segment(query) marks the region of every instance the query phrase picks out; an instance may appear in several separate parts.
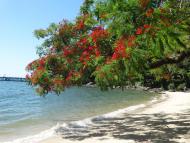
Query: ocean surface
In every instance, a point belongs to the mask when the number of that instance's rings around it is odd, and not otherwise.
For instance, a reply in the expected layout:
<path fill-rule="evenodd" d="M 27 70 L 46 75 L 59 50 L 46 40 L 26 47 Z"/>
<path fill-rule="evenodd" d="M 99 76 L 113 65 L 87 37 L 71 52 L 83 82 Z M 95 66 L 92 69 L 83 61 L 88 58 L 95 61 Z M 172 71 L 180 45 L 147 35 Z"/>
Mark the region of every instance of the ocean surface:
<path fill-rule="evenodd" d="M 44 97 L 41 97 L 36 94 L 34 89 L 26 84 L 25 82 L 11 82 L 1 81 L 0 84 L 0 143 L 29 143 L 29 142 L 33 143 L 40 139 L 38 138 L 43 138 L 43 139 L 52 135 L 54 131 L 58 130 L 59 127 L 67 125 L 71 125 L 72 122 L 78 125 L 83 125 L 91 117 L 101 117 L 101 115 L 113 115 L 117 110 L 125 108 L 130 109 L 137 107 L 142 107 L 138 105 L 146 104 L 146 102 L 153 100 L 157 96 L 153 93 L 143 91 L 133 90 L 125 90 L 117 89 L 104 92 L 100 91 L 98 88 L 82 87 L 73 87 L 65 90 L 65 92 L 58 96 L 52 93 Z"/>

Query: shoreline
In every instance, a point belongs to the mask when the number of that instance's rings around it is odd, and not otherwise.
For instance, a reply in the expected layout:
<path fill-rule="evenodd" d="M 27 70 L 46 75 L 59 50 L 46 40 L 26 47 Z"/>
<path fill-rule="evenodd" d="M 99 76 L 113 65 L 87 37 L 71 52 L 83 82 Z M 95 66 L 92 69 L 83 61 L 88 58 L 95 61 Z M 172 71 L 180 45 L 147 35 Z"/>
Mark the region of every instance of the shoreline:
<path fill-rule="evenodd" d="M 100 134 L 98 135 L 98 131 L 96 133 L 97 135 L 91 136 L 86 137 L 80 140 L 75 138 L 74 139 L 70 138 L 66 139 L 61 138 L 61 136 L 54 136 L 44 140 L 38 143 L 98 143 L 122 143 L 145 142 L 152 142 L 156 141 L 171 142 L 171 141 L 176 142 L 190 142 L 190 114 L 189 116 L 190 110 L 190 91 L 184 92 L 172 92 L 166 91 L 162 93 L 162 97 L 158 101 L 154 101 L 150 104 L 146 106 L 142 106 L 141 108 L 125 113 L 125 118 L 118 119 L 114 117 L 112 123 L 108 124 L 108 128 L 106 128 L 102 126 L 98 126 L 98 130 L 103 130 L 107 133 L 102 135 Z M 118 127 L 114 128 L 114 132 L 119 132 L 116 134 L 111 131 L 106 131 L 109 128 L 112 128 L 112 125 L 117 123 Z"/>

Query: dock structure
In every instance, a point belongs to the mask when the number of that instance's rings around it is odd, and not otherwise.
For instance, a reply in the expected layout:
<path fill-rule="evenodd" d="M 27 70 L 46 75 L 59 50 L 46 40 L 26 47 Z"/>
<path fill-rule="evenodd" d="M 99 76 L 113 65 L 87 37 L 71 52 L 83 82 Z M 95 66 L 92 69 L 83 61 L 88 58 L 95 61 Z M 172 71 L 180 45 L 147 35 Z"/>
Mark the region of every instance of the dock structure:
<path fill-rule="evenodd" d="M 9 81 L 22 82 L 26 82 L 26 78 L 16 77 L 0 77 L 0 81 Z"/>

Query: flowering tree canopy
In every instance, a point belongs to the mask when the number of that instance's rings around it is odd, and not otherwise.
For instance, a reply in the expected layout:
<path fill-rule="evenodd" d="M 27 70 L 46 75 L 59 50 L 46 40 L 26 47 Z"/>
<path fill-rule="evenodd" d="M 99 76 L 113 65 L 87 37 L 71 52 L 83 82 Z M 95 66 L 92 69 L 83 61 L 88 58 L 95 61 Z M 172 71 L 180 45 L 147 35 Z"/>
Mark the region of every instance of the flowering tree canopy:
<path fill-rule="evenodd" d="M 35 34 L 38 39 L 44 39 L 43 44 L 36 50 L 40 58 L 32 62 L 27 67 L 28 73 L 26 77 L 31 85 L 36 87 L 37 91 L 42 95 L 52 91 L 59 93 L 67 87 L 75 85 L 79 86 L 89 82 L 93 82 L 103 90 L 107 90 L 109 88 L 120 87 L 137 82 L 145 83 L 146 78 L 151 76 L 156 81 L 164 80 L 171 81 L 176 74 L 181 72 L 186 76 L 190 75 L 190 68 L 186 65 L 189 63 L 190 51 L 189 39 L 190 31 L 190 6 L 187 1 L 165 0 L 85 0 L 81 8 L 80 14 L 75 21 L 69 21 L 65 20 L 58 24 L 52 24 L 46 29 L 35 30 Z"/>

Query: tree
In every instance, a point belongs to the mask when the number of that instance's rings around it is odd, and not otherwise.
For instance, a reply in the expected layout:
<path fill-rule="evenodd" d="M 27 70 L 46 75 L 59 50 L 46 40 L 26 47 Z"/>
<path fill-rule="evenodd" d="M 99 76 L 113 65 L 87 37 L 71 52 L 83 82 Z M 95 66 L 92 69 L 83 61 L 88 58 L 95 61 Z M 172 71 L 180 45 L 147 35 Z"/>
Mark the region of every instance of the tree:
<path fill-rule="evenodd" d="M 64 20 L 59 24 L 52 24 L 46 29 L 35 30 L 35 34 L 38 39 L 43 38 L 44 42 L 38 49 L 39 58 L 28 65 L 26 69 L 30 72 L 26 77 L 31 84 L 36 87 L 38 92 L 42 95 L 46 94 L 51 91 L 59 93 L 67 87 L 74 85 L 79 86 L 92 81 L 103 90 L 116 87 L 123 87 L 128 84 L 133 84 L 136 82 L 143 82 L 150 76 L 159 81 L 164 80 L 171 81 L 172 76 L 182 70 L 184 75 L 189 75 L 189 69 L 181 67 L 188 60 L 190 56 L 189 38 L 190 28 L 190 10 L 188 1 L 164 0 L 90 0 L 85 0 L 82 6 L 80 15 L 72 22 Z"/>

